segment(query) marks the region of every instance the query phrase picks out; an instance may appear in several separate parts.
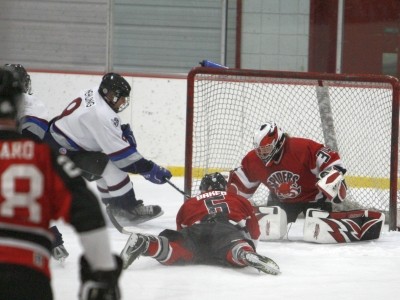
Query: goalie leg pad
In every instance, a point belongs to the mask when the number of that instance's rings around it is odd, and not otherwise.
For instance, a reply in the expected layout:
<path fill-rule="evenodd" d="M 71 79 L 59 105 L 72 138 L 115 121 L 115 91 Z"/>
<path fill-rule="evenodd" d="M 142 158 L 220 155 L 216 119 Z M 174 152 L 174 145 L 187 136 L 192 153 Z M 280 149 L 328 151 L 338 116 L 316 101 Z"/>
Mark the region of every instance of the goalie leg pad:
<path fill-rule="evenodd" d="M 376 239 L 380 237 L 380 233 L 384 224 L 385 217 L 383 213 L 365 210 L 357 210 L 338 212 L 329 212 L 313 209 L 308 209 L 306 215 L 304 224 L 303 237 L 305 241 L 325 244 L 330 243 L 347 243 L 356 241 L 360 241 Z"/>
<path fill-rule="evenodd" d="M 260 241 L 278 240 L 283 238 L 287 232 L 287 216 L 284 210 L 277 206 L 273 206 L 269 207 L 255 207 L 255 214 L 258 220 L 259 225 L 261 233 L 260 237 Z"/>

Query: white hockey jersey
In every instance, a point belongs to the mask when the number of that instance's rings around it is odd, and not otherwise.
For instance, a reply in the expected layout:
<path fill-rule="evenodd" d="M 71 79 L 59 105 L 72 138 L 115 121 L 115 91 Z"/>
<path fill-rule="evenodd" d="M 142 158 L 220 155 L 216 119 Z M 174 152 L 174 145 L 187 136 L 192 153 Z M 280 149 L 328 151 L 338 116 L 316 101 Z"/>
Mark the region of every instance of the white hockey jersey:
<path fill-rule="evenodd" d="M 117 113 L 115 113 L 98 92 L 98 87 L 87 90 L 82 91 L 78 98 L 72 101 L 50 127 L 50 132 L 54 139 L 62 146 L 71 151 L 97 151 L 104 152 L 115 163 L 117 167 L 125 171 L 132 171 L 130 166 L 144 157 L 137 151 L 136 146 L 130 145 L 122 133 L 121 124 L 121 120 Z"/>
<path fill-rule="evenodd" d="M 19 114 L 18 119 L 20 123 L 20 131 L 24 134 L 32 134 L 41 140 L 43 139 L 46 132 L 48 128 L 48 118 L 49 116 L 48 111 L 44 103 L 32 95 L 27 94 L 23 94 L 23 107 Z"/>

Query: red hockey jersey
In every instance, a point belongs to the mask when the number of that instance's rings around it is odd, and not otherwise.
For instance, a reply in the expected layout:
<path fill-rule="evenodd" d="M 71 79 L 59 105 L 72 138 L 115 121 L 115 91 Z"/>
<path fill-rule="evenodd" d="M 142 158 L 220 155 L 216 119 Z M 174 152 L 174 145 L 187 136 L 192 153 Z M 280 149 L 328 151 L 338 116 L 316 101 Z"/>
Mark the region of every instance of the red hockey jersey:
<path fill-rule="evenodd" d="M 222 191 L 210 191 L 191 198 L 185 201 L 178 213 L 176 218 L 177 230 L 187 227 L 200 222 L 205 217 L 210 214 L 221 213 L 226 213 L 231 223 L 242 228 L 246 228 L 252 240 L 258 240 L 260 235 L 260 231 L 257 219 L 253 211 L 253 208 L 248 200 L 238 195 L 229 193 Z"/>
<path fill-rule="evenodd" d="M 267 167 L 253 149 L 243 158 L 241 167 L 232 172 L 228 184 L 228 191 L 236 192 L 246 198 L 250 198 L 261 184 L 267 186 L 269 190 L 277 196 L 281 202 L 293 203 L 306 202 L 313 202 L 322 197 L 322 195 L 316 186 L 318 179 L 318 174 L 323 170 L 334 165 L 346 170 L 338 153 L 328 148 L 321 144 L 309 139 L 293 137 L 288 137 L 285 142 L 282 156 L 279 162 L 275 162 L 270 166 Z"/>
<path fill-rule="evenodd" d="M 73 225 L 79 233 L 90 228 L 99 228 L 104 226 L 104 220 L 99 209 L 96 197 L 87 189 L 85 181 L 79 176 L 80 172 L 67 157 L 54 155 L 47 145 L 23 138 L 15 132 L 0 131 L 1 135 L 0 146 L 0 263 L 21 265 L 38 270 L 49 276 L 49 262 L 53 237 L 48 228 L 51 220 L 62 218 Z M 82 219 L 93 218 L 87 223 L 82 225 Z"/>

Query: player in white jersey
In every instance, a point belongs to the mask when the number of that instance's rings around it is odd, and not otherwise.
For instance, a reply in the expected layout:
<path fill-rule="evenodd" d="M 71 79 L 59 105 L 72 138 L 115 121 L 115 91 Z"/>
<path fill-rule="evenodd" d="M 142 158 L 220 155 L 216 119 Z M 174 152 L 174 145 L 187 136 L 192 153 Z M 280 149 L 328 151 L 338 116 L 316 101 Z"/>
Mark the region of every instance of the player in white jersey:
<path fill-rule="evenodd" d="M 30 76 L 22 64 L 5 64 L 4 68 L 13 72 L 20 81 L 21 83 L 23 93 L 22 96 L 22 106 L 17 116 L 19 132 L 24 136 L 37 141 L 42 141 L 48 128 L 48 118 L 49 116 L 47 108 L 44 103 L 37 98 L 32 93 L 32 88 Z M 51 229 L 55 237 L 52 247 L 52 255 L 56 260 L 63 261 L 70 255 L 64 246 L 64 242 L 61 234 L 56 226 L 52 226 Z"/>
<path fill-rule="evenodd" d="M 54 299 L 51 287 L 50 252 L 53 238 L 48 228 L 50 222 L 61 219 L 73 226 L 82 247 L 83 253 L 80 262 L 80 273 L 81 285 L 79 293 L 79 300 L 117 300 L 121 298 L 118 284 L 123 262 L 118 256 L 112 254 L 105 221 L 96 196 L 89 189 L 80 175 L 80 171 L 66 156 L 56 155 L 45 143 L 25 137 L 18 132 L 18 113 L 22 106 L 22 97 L 23 89 L 18 77 L 8 69 L 0 67 L 0 208 L 0 298 L 18 300 L 50 300 Z"/>
<path fill-rule="evenodd" d="M 118 114 L 129 105 L 130 85 L 123 77 L 115 73 L 108 73 L 103 76 L 100 85 L 81 92 L 79 96 L 69 104 L 65 110 L 56 118 L 52 121 L 46 134 L 46 140 L 61 153 L 68 155 L 84 172 L 86 180 L 95 180 L 102 200 L 107 206 L 107 213 L 112 216 L 111 220 L 116 221 L 121 225 L 125 225 L 143 222 L 155 217 L 160 216 L 163 212 L 160 206 L 154 205 L 144 206 L 142 200 L 137 200 L 128 173 L 140 174 L 153 183 L 162 184 L 172 176 L 170 172 L 151 161 L 146 159 L 138 152 L 135 138 L 129 124 L 123 124 Z"/>
<path fill-rule="evenodd" d="M 20 132 L 25 136 L 32 138 L 36 140 L 43 140 L 45 134 L 48 128 L 48 122 L 49 114 L 47 108 L 44 103 L 34 96 L 33 97 L 30 76 L 24 67 L 20 64 L 6 64 L 4 67 L 14 72 L 19 78 L 22 84 L 23 88 L 23 105 L 20 111 L 18 116 L 19 126 Z"/>

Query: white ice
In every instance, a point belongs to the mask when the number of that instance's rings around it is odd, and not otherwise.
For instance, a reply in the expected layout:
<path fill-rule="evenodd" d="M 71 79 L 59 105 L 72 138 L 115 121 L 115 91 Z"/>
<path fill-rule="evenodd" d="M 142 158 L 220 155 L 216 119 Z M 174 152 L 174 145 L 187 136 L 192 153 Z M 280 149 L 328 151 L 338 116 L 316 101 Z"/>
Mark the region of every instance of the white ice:
<path fill-rule="evenodd" d="M 133 263 L 122 275 L 120 281 L 122 299 L 137 300 L 159 299 L 164 300 L 214 300 L 274 299 L 319 300 L 392 300 L 400 298 L 400 232 L 389 232 L 386 226 L 379 240 L 346 244 L 322 245 L 302 242 L 302 231 L 303 221 L 299 218 L 289 231 L 289 239 L 275 242 L 258 242 L 258 252 L 275 260 L 280 266 L 282 273 L 276 276 L 260 273 L 253 268 L 235 269 L 213 266 L 163 266 L 153 259 L 144 256 Z M 138 232 L 156 234 L 166 228 L 175 229 L 175 215 L 183 200 L 183 196 L 168 184 L 160 185 L 151 184 L 138 176 L 132 177 L 138 199 L 143 199 L 146 204 L 156 204 L 161 205 L 165 213 L 160 217 L 131 229 Z M 82 252 L 77 236 L 71 227 L 61 222 L 57 222 L 70 255 L 63 265 L 52 259 L 51 266 L 53 278 L 52 285 L 56 300 L 64 300 L 77 299 L 79 283 L 78 259 Z M 120 233 L 109 224 L 108 229 L 114 253 L 120 253 L 128 237 Z M 183 178 L 171 178 L 178 187 L 183 188 Z"/>

